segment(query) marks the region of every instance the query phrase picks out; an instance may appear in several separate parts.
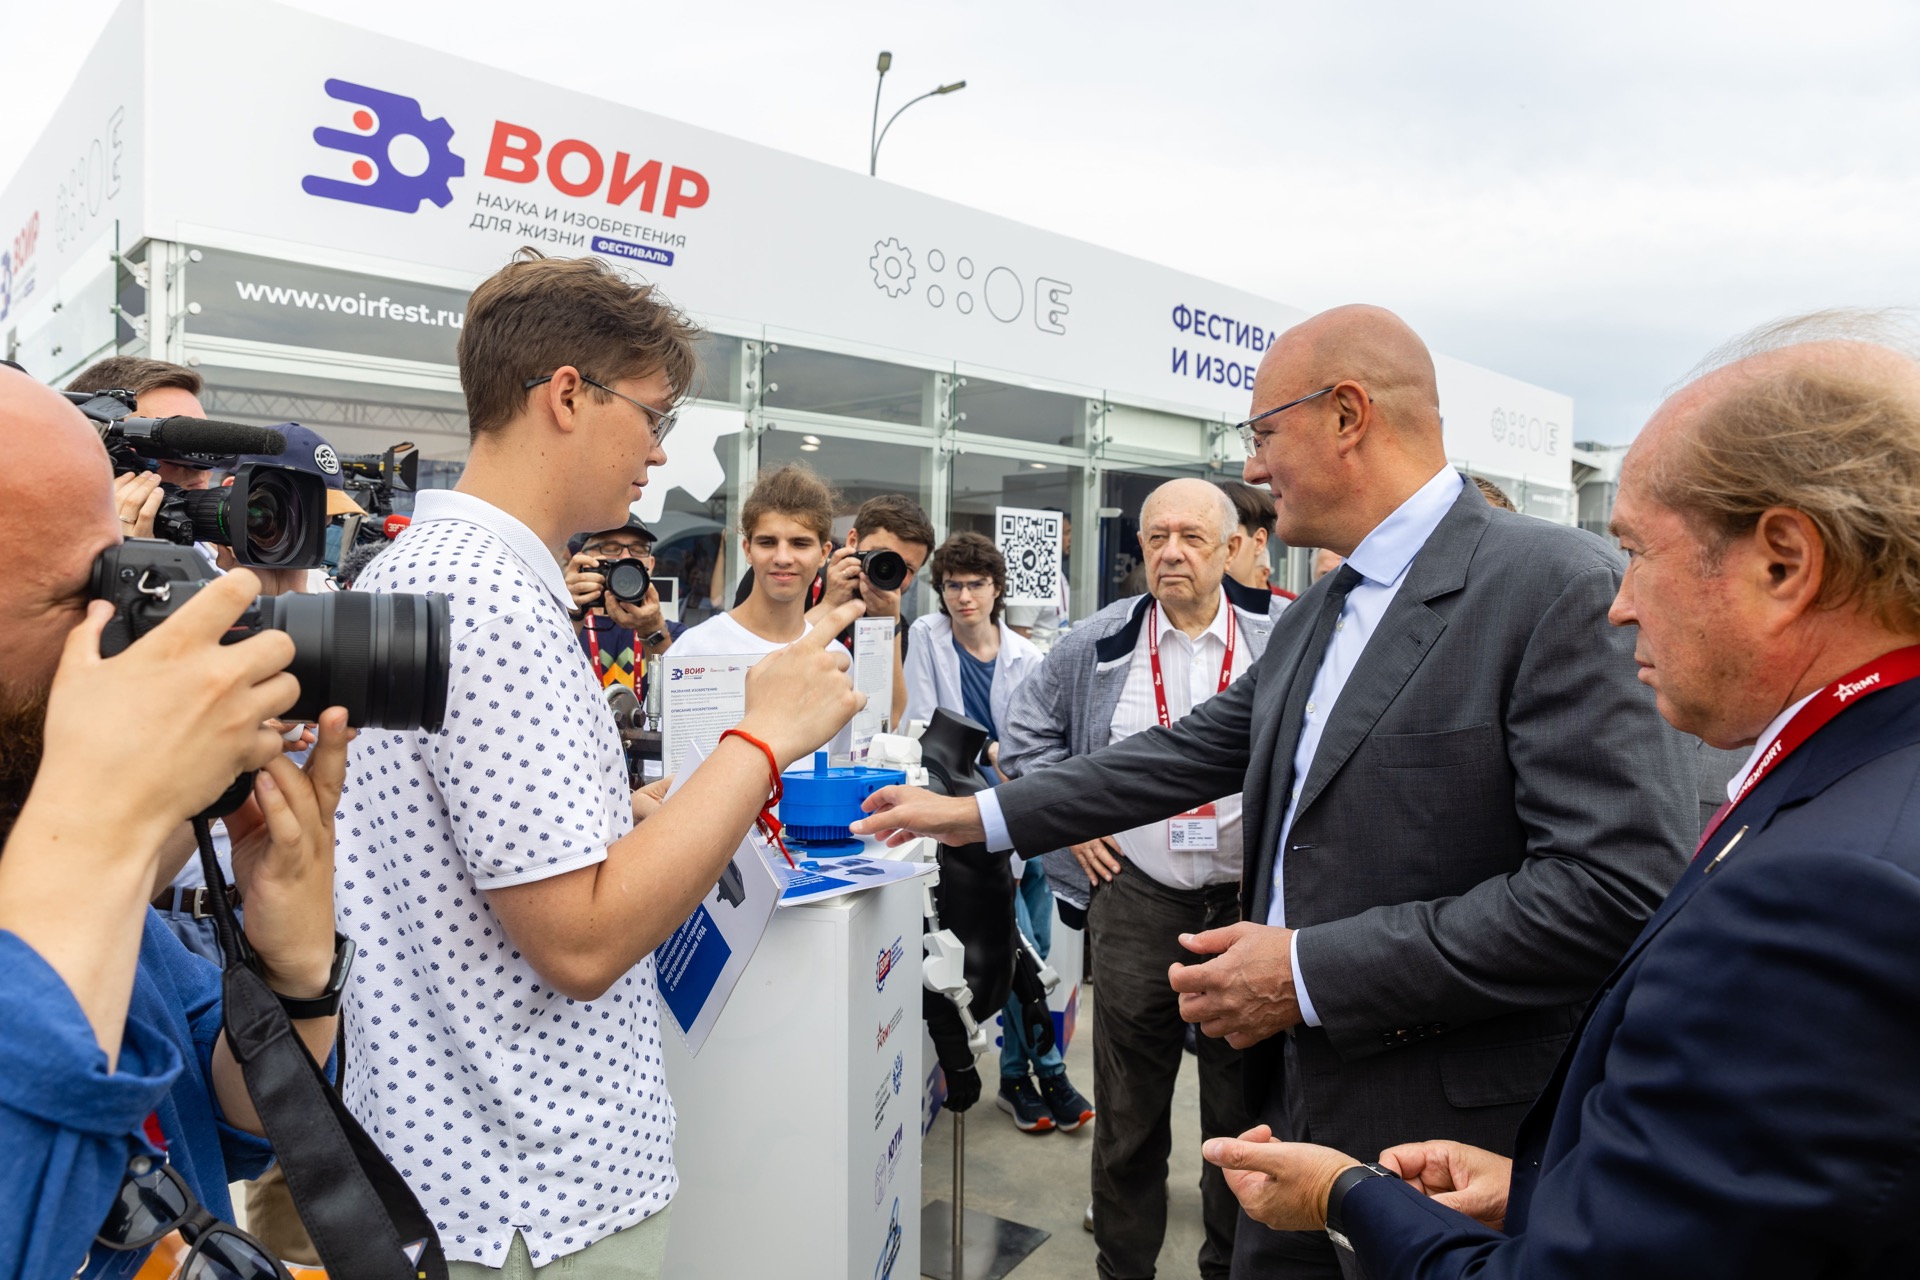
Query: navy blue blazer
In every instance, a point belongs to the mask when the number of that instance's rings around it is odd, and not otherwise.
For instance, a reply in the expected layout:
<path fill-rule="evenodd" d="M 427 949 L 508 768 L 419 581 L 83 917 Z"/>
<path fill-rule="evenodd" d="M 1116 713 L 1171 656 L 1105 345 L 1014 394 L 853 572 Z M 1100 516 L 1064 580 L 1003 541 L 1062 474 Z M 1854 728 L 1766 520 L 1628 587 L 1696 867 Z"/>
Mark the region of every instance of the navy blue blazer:
<path fill-rule="evenodd" d="M 1388 1178 L 1359 1183 L 1343 1204 L 1343 1219 L 1369 1280 L 1518 1277 L 1566 1280 L 1920 1276 L 1920 680 L 1869 696 L 1845 710 L 1765 778 L 1714 835 L 1591 1002 L 1579 1032 L 1519 1132 L 1505 1235 L 1488 1229 Z M 1716 867 L 1712 859 L 1744 827 L 1744 837 Z"/>

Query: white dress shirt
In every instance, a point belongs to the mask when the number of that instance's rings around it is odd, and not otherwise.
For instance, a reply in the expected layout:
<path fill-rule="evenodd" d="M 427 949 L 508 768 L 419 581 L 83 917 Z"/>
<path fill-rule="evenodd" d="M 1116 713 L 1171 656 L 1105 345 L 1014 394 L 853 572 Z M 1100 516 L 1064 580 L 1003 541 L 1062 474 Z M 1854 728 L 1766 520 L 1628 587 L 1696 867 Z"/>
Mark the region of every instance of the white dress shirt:
<path fill-rule="evenodd" d="M 1239 881 L 1242 868 L 1241 797 L 1237 794 L 1217 801 L 1218 839 L 1215 851 L 1173 851 L 1169 848 L 1168 821 L 1162 820 L 1114 834 L 1124 855 L 1153 880 L 1174 889 L 1192 889 Z M 1157 629 L 1164 690 L 1171 722 L 1179 721 L 1217 692 L 1231 608 L 1222 592 L 1214 618 L 1198 638 L 1189 638 L 1156 604 L 1142 624 Z M 1135 646 L 1126 678 L 1112 717 L 1109 741 L 1115 743 L 1159 724 L 1148 638 L 1142 633 Z M 1251 664 L 1245 635 L 1236 638 L 1231 674 L 1236 680 Z"/>
<path fill-rule="evenodd" d="M 1349 593 L 1310 689 L 1293 761 L 1293 783 L 1274 861 L 1274 880 L 1267 924 L 1285 927 L 1284 869 L 1286 847 L 1303 785 L 1309 773 L 1328 719 L 1336 706 L 1348 678 L 1402 584 L 1413 560 L 1458 498 L 1464 479 L 1449 465 L 1438 472 L 1367 535 L 1346 561 L 1362 579 Z M 1297 934 L 1293 940 L 1292 959 L 1296 994 L 1304 1023 L 1312 1027 L 1321 1025 L 1299 971 Z"/>
<path fill-rule="evenodd" d="M 1817 689 L 1783 710 L 1769 723 L 1757 739 L 1748 759 L 1726 785 L 1726 791 L 1729 803 L 1737 798 L 1758 761 L 1796 714 L 1822 691 Z"/>

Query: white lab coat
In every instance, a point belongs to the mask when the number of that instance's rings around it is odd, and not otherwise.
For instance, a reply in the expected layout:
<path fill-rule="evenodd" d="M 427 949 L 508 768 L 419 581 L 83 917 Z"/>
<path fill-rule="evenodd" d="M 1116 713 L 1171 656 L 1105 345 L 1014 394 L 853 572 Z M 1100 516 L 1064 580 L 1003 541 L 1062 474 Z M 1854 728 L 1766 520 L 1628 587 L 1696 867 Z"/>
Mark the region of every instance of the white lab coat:
<path fill-rule="evenodd" d="M 902 724 L 915 720 L 928 721 L 936 708 L 943 707 L 956 714 L 965 715 L 958 654 L 954 650 L 952 620 L 942 612 L 932 612 L 912 622 L 904 665 L 908 696 Z M 990 693 L 990 705 L 996 726 L 1006 723 L 1014 694 L 1022 681 L 1042 663 L 1043 655 L 1030 641 L 1011 630 L 1003 618 L 998 625 L 1000 643 Z"/>

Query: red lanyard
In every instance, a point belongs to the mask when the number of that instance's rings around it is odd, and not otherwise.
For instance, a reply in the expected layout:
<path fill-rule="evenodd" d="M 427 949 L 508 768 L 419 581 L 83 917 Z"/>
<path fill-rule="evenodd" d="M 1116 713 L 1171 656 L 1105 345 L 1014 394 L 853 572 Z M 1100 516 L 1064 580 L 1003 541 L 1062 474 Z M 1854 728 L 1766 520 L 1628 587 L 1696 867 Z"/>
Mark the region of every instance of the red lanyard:
<path fill-rule="evenodd" d="M 1889 653 L 1857 668 L 1821 690 L 1796 712 L 1755 763 L 1738 790 L 1713 816 L 1696 849 L 1696 856 L 1741 801 L 1788 756 L 1858 698 L 1890 688 L 1920 676 L 1920 646 L 1910 646 Z"/>
<path fill-rule="evenodd" d="M 1159 607 L 1157 603 L 1150 609 L 1148 641 L 1153 685 L 1159 724 L 1168 728 L 1172 722 L 1166 697 L 1157 641 L 1159 613 Z M 1225 691 L 1231 683 L 1233 662 L 1237 643 L 1237 628 L 1233 607 L 1223 601 L 1222 606 L 1227 613 L 1225 648 L 1216 693 Z"/>
<path fill-rule="evenodd" d="M 600 665 L 601 651 L 596 629 L 593 623 L 593 616 L 588 614 L 585 623 L 591 659 L 595 676 L 598 681 L 604 683 L 605 675 Z"/>

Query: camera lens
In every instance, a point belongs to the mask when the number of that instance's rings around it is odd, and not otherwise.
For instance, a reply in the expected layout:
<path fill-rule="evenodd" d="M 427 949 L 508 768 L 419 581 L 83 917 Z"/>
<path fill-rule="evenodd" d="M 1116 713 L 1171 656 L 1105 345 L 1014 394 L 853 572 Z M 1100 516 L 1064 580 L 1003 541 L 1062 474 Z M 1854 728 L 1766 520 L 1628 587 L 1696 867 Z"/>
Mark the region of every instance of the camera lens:
<path fill-rule="evenodd" d="M 206 490 L 174 490 L 156 521 L 156 535 L 180 543 L 201 542 L 231 547 L 239 564 L 265 568 L 308 568 L 320 565 L 324 554 L 326 485 L 319 477 L 280 466 L 245 464 L 236 470 L 233 484 Z"/>
<path fill-rule="evenodd" d="M 288 518 L 288 500 L 270 480 L 248 495 L 245 526 L 247 542 L 271 555 L 277 552 L 284 553 L 291 529 L 291 522 Z"/>
<path fill-rule="evenodd" d="M 344 592 L 329 595 L 289 594 L 257 601 L 259 626 L 285 631 L 296 643 L 295 657 L 287 668 L 300 682 L 300 696 L 285 718 L 314 721 L 327 706 L 345 706 L 351 726 L 439 732 L 445 715 L 450 666 L 448 607 L 446 596 Z"/>
<path fill-rule="evenodd" d="M 908 575 L 908 567 L 903 557 L 897 552 L 887 549 L 879 549 L 861 554 L 863 572 L 875 588 L 887 591 L 897 590 L 903 585 Z"/>
<path fill-rule="evenodd" d="M 607 594 L 626 604 L 638 604 L 644 599 L 651 584 L 650 577 L 643 563 L 636 558 L 623 558 L 607 565 L 604 570 Z"/>

